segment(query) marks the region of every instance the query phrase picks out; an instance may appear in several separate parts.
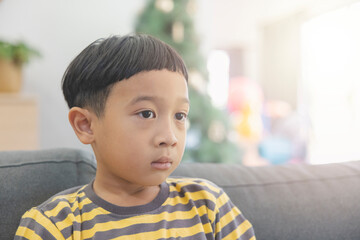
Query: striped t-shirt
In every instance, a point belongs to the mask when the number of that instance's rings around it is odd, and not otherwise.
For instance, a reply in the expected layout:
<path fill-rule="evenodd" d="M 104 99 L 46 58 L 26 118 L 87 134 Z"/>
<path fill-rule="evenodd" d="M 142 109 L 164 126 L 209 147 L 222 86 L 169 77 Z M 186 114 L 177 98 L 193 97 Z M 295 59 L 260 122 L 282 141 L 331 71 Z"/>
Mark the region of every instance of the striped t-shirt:
<path fill-rule="evenodd" d="M 24 214 L 16 233 L 15 239 L 44 239 L 48 240 L 57 239 L 98 239 L 102 240 L 111 239 L 143 239 L 147 240 L 162 239 L 187 239 L 191 240 L 214 239 L 229 239 L 254 240 L 255 238 L 252 226 L 249 222 L 233 204 L 223 190 L 212 183 L 201 179 L 169 178 L 160 185 L 160 192 L 153 201 L 145 205 L 130 207 L 121 207 L 110 203 L 97 196 L 92 189 L 92 184 L 67 190 L 56 195 L 37 207 L 31 209 Z"/>

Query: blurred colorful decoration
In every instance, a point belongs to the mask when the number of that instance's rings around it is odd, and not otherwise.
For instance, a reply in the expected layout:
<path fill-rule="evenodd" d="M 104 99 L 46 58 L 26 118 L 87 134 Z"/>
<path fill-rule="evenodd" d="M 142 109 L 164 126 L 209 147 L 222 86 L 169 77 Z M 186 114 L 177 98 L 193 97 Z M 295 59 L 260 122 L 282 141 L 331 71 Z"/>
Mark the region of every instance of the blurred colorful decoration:
<path fill-rule="evenodd" d="M 238 137 L 238 143 L 244 150 L 243 161 L 244 165 L 253 166 L 265 165 L 269 163 L 259 155 L 258 145 L 262 138 L 263 128 L 262 118 L 263 100 L 263 93 L 261 87 L 255 82 L 243 77 L 231 78 L 229 86 L 228 108 L 231 114 L 233 126 L 236 130 Z"/>
<path fill-rule="evenodd" d="M 229 137 L 231 129 L 230 120 L 226 112 L 213 106 L 210 98 L 206 91 L 208 83 L 208 74 L 206 66 L 206 62 L 200 52 L 200 42 L 195 30 L 193 17 L 194 18 L 196 11 L 196 0 L 149 0 L 139 16 L 134 30 L 139 33 L 146 33 L 154 36 L 164 41 L 176 49 L 183 58 L 189 70 L 189 95 L 191 104 L 188 124 L 189 126 L 185 153 L 182 161 L 213 162 L 241 162 L 241 151 L 237 145 Z"/>
<path fill-rule="evenodd" d="M 264 125 L 264 136 L 258 147 L 260 156 L 266 159 L 271 164 L 297 163 L 305 161 L 306 155 L 306 123 L 297 113 L 293 111 L 288 103 L 281 101 L 273 101 L 265 102 L 263 119 Z"/>
<path fill-rule="evenodd" d="M 286 163 L 291 159 L 292 155 L 292 146 L 291 142 L 287 139 L 283 137 L 277 136 L 271 136 L 262 140 L 259 145 L 259 153 L 261 157 L 262 157 L 274 165 L 282 164 Z"/>
<path fill-rule="evenodd" d="M 262 133 L 263 129 L 261 115 L 262 115 L 263 95 L 262 91 L 259 85 L 255 82 L 245 78 L 241 77 L 233 78 L 230 82 L 228 104 L 228 110 L 232 113 L 233 117 L 233 121 L 235 128 L 240 136 L 246 140 L 256 142 L 260 140 Z"/>
<path fill-rule="evenodd" d="M 305 161 L 306 153 L 306 137 L 303 130 L 305 124 L 294 111 L 292 111 L 291 107 L 288 103 L 281 101 L 269 100 L 265 101 L 261 87 L 255 82 L 242 77 L 232 78 L 230 84 L 228 103 L 228 108 L 232 115 L 233 124 L 239 136 L 239 143 L 245 150 L 243 164 L 254 166 L 273 164 L 279 164 L 299 162 Z"/>

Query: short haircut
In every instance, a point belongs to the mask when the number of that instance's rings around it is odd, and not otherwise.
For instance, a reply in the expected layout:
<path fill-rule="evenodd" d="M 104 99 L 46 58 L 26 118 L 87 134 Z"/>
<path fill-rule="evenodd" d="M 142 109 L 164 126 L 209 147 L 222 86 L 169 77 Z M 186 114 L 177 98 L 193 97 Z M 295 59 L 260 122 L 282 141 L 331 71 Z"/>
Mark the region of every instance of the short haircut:
<path fill-rule="evenodd" d="M 62 88 L 64 96 L 70 109 L 75 106 L 83 108 L 88 106 L 99 118 L 103 114 L 107 98 L 114 83 L 127 79 L 138 73 L 146 71 L 166 69 L 173 72 L 178 72 L 183 75 L 187 82 L 188 79 L 188 73 L 184 62 L 178 53 L 171 47 L 165 43 L 151 36 L 143 34 L 131 34 L 123 36 L 113 36 L 96 40 L 83 50 L 70 64 L 64 74 L 62 81 Z"/>

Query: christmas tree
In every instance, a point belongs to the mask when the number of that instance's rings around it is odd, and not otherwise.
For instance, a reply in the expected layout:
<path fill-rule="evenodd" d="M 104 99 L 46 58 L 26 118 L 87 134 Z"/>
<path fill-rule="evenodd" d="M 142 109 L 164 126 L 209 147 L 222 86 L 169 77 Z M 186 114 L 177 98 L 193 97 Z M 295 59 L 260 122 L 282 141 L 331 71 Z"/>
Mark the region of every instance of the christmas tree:
<path fill-rule="evenodd" d="M 200 42 L 196 34 L 193 20 L 196 9 L 196 0 L 149 0 L 143 11 L 140 15 L 136 24 L 135 31 L 139 33 L 147 33 L 160 39 L 176 49 L 183 58 L 189 70 L 189 95 L 191 106 L 189 117 L 189 127 L 186 148 L 183 161 L 212 162 L 239 162 L 241 158 L 240 152 L 236 145 L 229 140 L 229 133 L 231 129 L 227 113 L 222 110 L 215 108 L 211 103 L 211 98 L 205 93 L 207 73 L 205 61 L 200 52 Z"/>

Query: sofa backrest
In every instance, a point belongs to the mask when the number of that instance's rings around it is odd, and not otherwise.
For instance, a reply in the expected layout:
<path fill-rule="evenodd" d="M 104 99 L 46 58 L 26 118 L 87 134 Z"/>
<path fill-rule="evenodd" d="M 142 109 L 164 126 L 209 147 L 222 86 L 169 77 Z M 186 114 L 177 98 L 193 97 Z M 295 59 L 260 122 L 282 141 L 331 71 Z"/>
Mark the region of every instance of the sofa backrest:
<path fill-rule="evenodd" d="M 0 152 L 0 240 L 13 239 L 20 219 L 23 214 L 32 207 L 39 205 L 53 195 L 63 190 L 90 182 L 95 176 L 96 165 L 93 155 L 88 152 L 70 149 L 52 149 L 54 150 L 31 151 L 18 151 Z"/>
<path fill-rule="evenodd" d="M 360 161 L 320 165 L 312 165 L 300 164 L 277 166 L 271 166 L 250 168 L 234 164 L 208 164 L 198 163 L 184 164 L 174 172 L 174 175 L 205 178 L 215 183 L 224 189 L 233 201 L 253 225 L 257 239 L 262 240 L 353 240 L 360 239 Z"/>
<path fill-rule="evenodd" d="M 274 239 L 295 240 L 314 239 L 318 240 L 345 239 L 360 239 L 360 203 L 360 161 L 339 164 L 317 165 L 319 166 L 301 165 L 274 166 L 251 168 L 233 164 L 183 163 L 172 175 L 180 176 L 205 178 L 222 187 L 253 225 L 257 239 L 276 240 Z M 0 152 L 0 239 L 12 239 L 18 225 L 20 218 L 25 211 L 41 203 L 53 195 L 65 189 L 80 185 L 86 184 L 94 178 L 96 165 L 93 155 L 86 151 L 70 149 L 53 149 L 51 150 Z"/>

